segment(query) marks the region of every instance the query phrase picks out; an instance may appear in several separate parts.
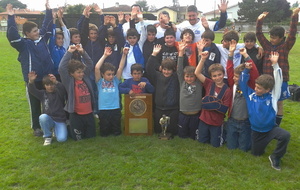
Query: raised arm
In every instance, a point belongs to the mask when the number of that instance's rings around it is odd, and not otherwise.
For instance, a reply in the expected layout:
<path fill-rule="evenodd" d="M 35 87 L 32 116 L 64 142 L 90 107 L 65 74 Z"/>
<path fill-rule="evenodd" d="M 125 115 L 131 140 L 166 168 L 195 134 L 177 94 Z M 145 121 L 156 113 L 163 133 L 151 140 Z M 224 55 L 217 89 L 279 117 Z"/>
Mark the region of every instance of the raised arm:
<path fill-rule="evenodd" d="M 248 83 L 247 83 L 250 88 L 254 89 L 255 87 L 255 81 L 256 79 L 259 75 L 257 68 L 253 61 L 248 54 L 246 48 L 242 48 L 239 50 L 241 55 L 244 57 L 246 67 L 246 69 L 248 65 L 251 65 L 250 70 L 250 77 Z"/>
<path fill-rule="evenodd" d="M 70 33 L 65 24 L 63 20 L 63 12 L 64 12 L 63 8 L 60 7 L 57 13 L 58 20 L 61 26 L 63 32 L 64 38 L 63 47 L 67 50 L 70 44 Z"/>
<path fill-rule="evenodd" d="M 184 79 L 183 70 L 184 69 L 183 64 L 183 58 L 186 46 L 188 45 L 182 42 L 179 42 L 178 45 L 178 53 L 177 68 L 177 72 L 178 78 L 180 83 L 182 83 Z"/>
<path fill-rule="evenodd" d="M 234 83 L 233 76 L 234 78 L 234 71 L 233 58 L 234 52 L 236 49 L 237 42 L 234 40 L 232 40 L 228 43 L 230 43 L 229 50 L 228 58 L 227 60 L 226 69 L 228 80 L 228 84 L 230 88 L 233 87 Z"/>
<path fill-rule="evenodd" d="M 292 49 L 292 48 L 294 45 L 296 40 L 297 28 L 298 21 L 299 17 L 298 15 L 300 8 L 298 7 L 293 10 L 293 13 L 291 17 L 290 27 L 288 36 L 286 40 L 287 48 L 288 50 Z"/>
<path fill-rule="evenodd" d="M 95 66 L 95 79 L 96 83 L 102 78 L 101 74 L 100 69 L 104 62 L 106 58 L 112 54 L 112 51 L 110 47 L 105 47 L 105 49 L 103 55 L 99 60 Z"/>
<path fill-rule="evenodd" d="M 220 2 L 220 6 L 219 4 L 218 7 L 220 11 L 220 17 L 219 21 L 216 22 L 214 26 L 213 31 L 217 31 L 224 27 L 226 24 L 227 16 L 227 12 L 226 12 L 228 4 L 228 1 L 224 0 L 221 0 Z"/>
<path fill-rule="evenodd" d="M 129 48 L 125 47 L 124 49 L 123 47 L 123 52 L 122 57 L 120 61 L 119 67 L 116 74 L 116 77 L 120 80 L 122 75 L 123 69 L 125 65 L 126 60 L 128 52 L 129 52 Z"/>
<path fill-rule="evenodd" d="M 195 73 L 196 76 L 203 84 L 206 78 L 202 73 L 202 68 L 203 70 L 204 63 L 208 57 L 209 53 L 208 51 L 203 51 L 205 52 L 199 52 L 199 53 L 201 56 L 201 58 L 196 68 Z"/>
<path fill-rule="evenodd" d="M 267 42 L 268 44 L 269 42 L 264 35 L 262 31 L 262 26 L 264 18 L 270 13 L 268 12 L 264 12 L 258 16 L 256 24 L 256 35 L 258 40 L 263 48 L 267 46 Z"/>
<path fill-rule="evenodd" d="M 281 93 L 281 88 L 283 80 L 282 71 L 278 64 L 279 53 L 278 52 L 274 52 L 272 51 L 270 55 L 270 61 L 272 62 L 273 70 L 273 75 L 275 82 L 275 84 L 272 90 L 273 99 L 272 100 L 272 104 L 275 111 L 277 112 L 277 102 L 280 97 Z"/>

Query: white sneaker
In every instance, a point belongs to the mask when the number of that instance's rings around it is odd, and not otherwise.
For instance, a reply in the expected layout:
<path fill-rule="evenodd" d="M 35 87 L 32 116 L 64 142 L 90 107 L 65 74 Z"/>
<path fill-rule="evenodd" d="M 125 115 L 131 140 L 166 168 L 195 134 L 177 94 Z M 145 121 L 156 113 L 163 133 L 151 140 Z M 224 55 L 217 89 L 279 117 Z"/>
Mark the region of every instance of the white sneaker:
<path fill-rule="evenodd" d="M 52 140 L 52 138 L 45 138 L 44 144 L 42 145 L 46 146 L 51 144 Z"/>

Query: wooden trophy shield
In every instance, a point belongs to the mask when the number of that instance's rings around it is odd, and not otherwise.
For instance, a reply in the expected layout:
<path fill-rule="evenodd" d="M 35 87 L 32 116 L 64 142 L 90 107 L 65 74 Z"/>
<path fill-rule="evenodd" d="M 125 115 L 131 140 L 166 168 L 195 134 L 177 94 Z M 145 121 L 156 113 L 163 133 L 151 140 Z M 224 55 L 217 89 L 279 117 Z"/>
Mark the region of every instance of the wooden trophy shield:
<path fill-rule="evenodd" d="M 130 135 L 134 136 L 145 135 L 152 135 L 153 131 L 153 127 L 152 108 L 152 94 L 139 94 L 132 97 L 128 94 L 126 94 L 125 97 L 125 135 L 129 136 Z"/>

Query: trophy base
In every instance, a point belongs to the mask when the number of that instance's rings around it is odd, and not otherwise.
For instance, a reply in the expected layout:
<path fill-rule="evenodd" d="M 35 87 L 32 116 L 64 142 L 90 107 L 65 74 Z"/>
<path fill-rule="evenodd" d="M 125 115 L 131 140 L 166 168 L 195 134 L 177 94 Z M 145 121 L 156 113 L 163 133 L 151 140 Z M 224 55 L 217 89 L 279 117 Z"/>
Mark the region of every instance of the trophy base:
<path fill-rule="evenodd" d="M 166 133 L 166 135 L 160 134 L 159 134 L 158 138 L 162 140 L 169 140 L 173 138 L 171 134 L 170 133 Z"/>

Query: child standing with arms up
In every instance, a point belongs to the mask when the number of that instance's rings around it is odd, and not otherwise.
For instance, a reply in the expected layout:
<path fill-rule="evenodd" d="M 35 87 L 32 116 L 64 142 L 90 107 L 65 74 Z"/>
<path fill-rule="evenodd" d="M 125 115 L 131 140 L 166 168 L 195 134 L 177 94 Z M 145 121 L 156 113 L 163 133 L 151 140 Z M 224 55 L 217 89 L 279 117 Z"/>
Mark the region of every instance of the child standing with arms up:
<path fill-rule="evenodd" d="M 112 54 L 112 50 L 110 47 L 106 47 L 103 55 L 98 62 L 95 67 L 95 78 L 98 89 L 98 104 L 99 116 L 100 136 L 104 137 L 112 134 L 116 136 L 121 135 L 121 119 L 120 98 L 118 86 L 120 83 L 121 78 L 129 48 L 123 48 L 123 54 L 117 72 L 115 76 L 115 67 L 110 63 L 104 62 L 106 58 Z"/>
<path fill-rule="evenodd" d="M 220 147 L 223 143 L 222 134 L 223 130 L 222 127 L 224 120 L 224 118 L 230 104 L 232 96 L 232 93 L 228 87 L 223 81 L 225 72 L 223 66 L 220 64 L 213 64 L 210 66 L 208 71 L 210 75 L 211 79 L 204 76 L 201 71 L 202 71 L 205 62 L 208 57 L 209 53 L 206 51 L 201 53 L 201 59 L 195 71 L 195 74 L 202 83 L 204 87 L 205 91 L 205 96 L 202 100 L 202 110 L 200 116 L 200 122 L 198 128 L 198 141 L 202 143 L 209 143 L 215 147 Z"/>

